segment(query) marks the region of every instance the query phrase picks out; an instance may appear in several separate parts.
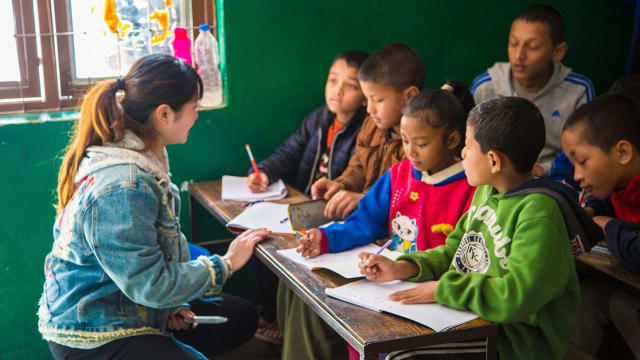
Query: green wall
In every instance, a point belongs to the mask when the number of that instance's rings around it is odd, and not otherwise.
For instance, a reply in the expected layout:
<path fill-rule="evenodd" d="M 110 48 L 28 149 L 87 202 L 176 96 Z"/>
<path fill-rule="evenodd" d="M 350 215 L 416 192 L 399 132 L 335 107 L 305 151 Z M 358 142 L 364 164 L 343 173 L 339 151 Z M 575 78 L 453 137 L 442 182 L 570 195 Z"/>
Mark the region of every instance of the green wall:
<path fill-rule="evenodd" d="M 280 0 L 276 1 L 244 0 L 225 2 L 227 72 L 229 88 L 228 107 L 219 110 L 202 112 L 187 144 L 169 148 L 174 181 L 178 184 L 188 180 L 200 181 L 218 178 L 224 174 L 245 174 L 248 163 L 242 144 L 250 143 L 257 158 L 263 159 L 290 133 L 297 127 L 305 114 L 323 103 L 324 80 L 332 58 L 338 51 L 357 49 L 371 52 L 390 42 L 404 42 L 416 49 L 427 63 L 427 86 L 439 86 L 446 78 L 458 78 L 468 83 L 496 60 L 506 61 L 507 32 L 513 15 L 533 1 L 407 0 L 393 4 L 386 0 L 321 0 L 314 1 Z M 47 358 L 47 349 L 36 330 L 37 301 L 42 287 L 42 262 L 52 243 L 53 204 L 59 154 L 67 142 L 71 122 L 61 121 L 0 126 L 0 306 L 2 313 L 0 326 L 0 359 Z M 598 93 L 604 92 L 612 81 L 622 74 L 630 39 L 632 8 L 619 1 L 566 0 L 552 2 L 567 20 L 569 51 L 564 62 L 578 72 L 591 77 Z M 226 236 L 219 226 L 205 218 L 203 224 L 213 236 Z M 183 213 L 184 226 L 189 214 Z"/>

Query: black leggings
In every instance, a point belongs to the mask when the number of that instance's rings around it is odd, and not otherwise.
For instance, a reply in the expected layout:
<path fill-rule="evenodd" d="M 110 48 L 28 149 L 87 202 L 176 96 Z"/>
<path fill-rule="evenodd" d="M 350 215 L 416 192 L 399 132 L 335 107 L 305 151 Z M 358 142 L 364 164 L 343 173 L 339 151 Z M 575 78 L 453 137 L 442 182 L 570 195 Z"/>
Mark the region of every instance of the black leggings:
<path fill-rule="evenodd" d="M 190 302 L 192 311 L 198 315 L 215 315 L 224 316 L 229 319 L 227 323 L 219 324 L 199 324 L 196 329 L 180 330 L 173 331 L 175 338 L 181 342 L 193 347 L 206 356 L 210 357 L 241 345 L 250 339 L 257 329 L 257 314 L 252 304 L 243 299 L 223 293 L 220 300 L 212 302 L 197 300 Z M 112 359 L 136 359 L 147 360 L 200 359 L 200 357 L 188 348 L 179 344 L 171 338 L 159 335 L 139 335 L 116 340 L 94 349 L 78 349 L 64 346 L 53 342 L 49 342 L 49 348 L 55 360 Z"/>

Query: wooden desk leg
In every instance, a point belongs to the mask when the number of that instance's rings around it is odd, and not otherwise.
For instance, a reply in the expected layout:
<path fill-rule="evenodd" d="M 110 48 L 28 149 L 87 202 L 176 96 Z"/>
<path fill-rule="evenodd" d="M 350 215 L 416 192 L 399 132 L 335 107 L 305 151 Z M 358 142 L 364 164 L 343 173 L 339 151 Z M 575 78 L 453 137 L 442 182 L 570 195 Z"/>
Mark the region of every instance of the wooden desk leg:
<path fill-rule="evenodd" d="M 498 326 L 493 326 L 489 331 L 486 340 L 486 360 L 497 360 L 497 342 L 498 330 Z"/>
<path fill-rule="evenodd" d="M 378 358 L 378 354 L 374 352 L 374 353 L 369 352 L 371 351 L 365 351 L 363 355 L 363 353 L 360 353 L 360 360 L 377 360 Z"/>
<path fill-rule="evenodd" d="M 198 223 L 195 211 L 196 200 L 193 197 L 189 191 L 189 198 L 188 196 L 189 201 L 190 229 L 191 239 L 189 240 L 193 243 L 197 243 L 200 241 L 198 231 Z"/>

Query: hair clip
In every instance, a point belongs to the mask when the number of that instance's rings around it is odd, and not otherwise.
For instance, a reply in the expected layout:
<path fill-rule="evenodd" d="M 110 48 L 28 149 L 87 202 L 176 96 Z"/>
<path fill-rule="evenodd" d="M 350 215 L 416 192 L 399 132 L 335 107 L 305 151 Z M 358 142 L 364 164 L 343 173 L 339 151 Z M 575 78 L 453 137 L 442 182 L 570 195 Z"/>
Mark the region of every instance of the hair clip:
<path fill-rule="evenodd" d="M 453 86 L 452 86 L 448 84 L 445 84 L 441 86 L 441 89 L 449 92 L 452 93 L 454 92 L 454 90 Z"/>

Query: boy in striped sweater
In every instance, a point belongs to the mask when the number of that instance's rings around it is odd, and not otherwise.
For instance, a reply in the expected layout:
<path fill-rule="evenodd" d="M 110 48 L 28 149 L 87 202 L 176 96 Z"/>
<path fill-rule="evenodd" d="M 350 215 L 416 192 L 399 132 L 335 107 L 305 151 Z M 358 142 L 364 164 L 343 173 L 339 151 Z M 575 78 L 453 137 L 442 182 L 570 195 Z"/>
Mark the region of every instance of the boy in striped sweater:
<path fill-rule="evenodd" d="M 590 80 L 585 76 L 575 73 L 560 62 L 566 54 L 568 47 L 564 37 L 564 22 L 561 15 L 553 8 L 546 6 L 533 6 L 526 9 L 515 18 L 510 29 L 508 45 L 508 54 L 509 62 L 497 62 L 485 72 L 475 78 L 470 89 L 477 104 L 487 100 L 500 97 L 513 96 L 525 98 L 535 104 L 543 115 L 546 129 L 546 143 L 538 158 L 534 171 L 534 175 L 543 175 L 550 167 L 552 162 L 561 150 L 560 138 L 563 125 L 570 114 L 579 106 L 591 100 L 594 96 L 594 90 Z"/>

